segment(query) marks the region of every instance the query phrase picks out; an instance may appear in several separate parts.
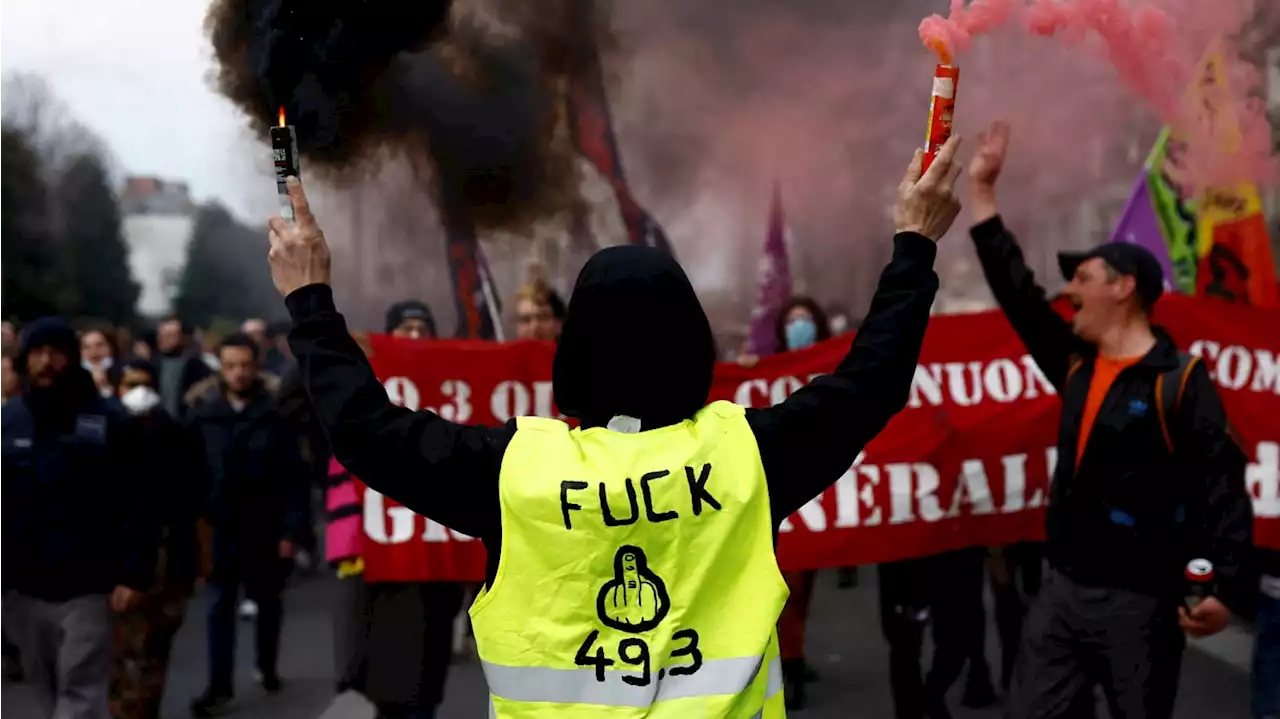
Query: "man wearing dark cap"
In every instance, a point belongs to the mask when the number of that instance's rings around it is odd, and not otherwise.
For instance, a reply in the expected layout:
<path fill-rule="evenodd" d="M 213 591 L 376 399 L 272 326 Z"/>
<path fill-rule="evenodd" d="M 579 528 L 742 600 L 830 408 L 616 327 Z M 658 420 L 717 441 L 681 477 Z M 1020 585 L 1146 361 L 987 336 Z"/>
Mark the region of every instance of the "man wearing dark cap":
<path fill-rule="evenodd" d="M 394 336 L 415 339 L 436 339 L 438 334 L 434 318 L 428 306 L 419 300 L 410 299 L 395 303 L 388 310 L 386 314 L 385 332 Z"/>
<path fill-rule="evenodd" d="M 149 503 L 141 491 L 138 467 L 143 452 L 114 403 L 102 397 L 88 371 L 77 361 L 80 346 L 71 326 L 59 318 L 44 318 L 27 326 L 15 364 L 21 383 L 21 395 L 4 405 L 2 423 L 4 508 L 3 513 L 5 588 L 16 592 L 14 620 L 26 676 L 37 687 L 44 715 L 69 719 L 98 719 L 108 716 L 108 683 L 112 654 L 112 611 L 122 612 L 135 606 L 152 583 L 159 532 L 145 508 Z"/>
<path fill-rule="evenodd" d="M 1062 253 L 1059 264 L 1068 284 L 1062 292 L 1076 310 L 1069 324 L 1054 311 L 996 210 L 995 187 L 1008 143 L 1008 126 L 998 122 L 982 135 L 970 169 L 975 224 L 971 233 L 993 295 L 1038 365 L 1063 400 L 1057 462 L 1048 506 L 1046 551 L 1050 570 L 1028 616 L 1007 712 L 1013 719 L 1045 719 L 1079 715 L 1091 701 L 1092 686 L 1101 684 L 1112 717 L 1162 719 L 1172 715 L 1186 633 L 1200 638 L 1220 631 L 1230 619 L 1230 608 L 1253 591 L 1240 565 L 1252 546 L 1252 505 L 1244 487 L 1245 456 L 1230 434 L 1221 400 L 1204 365 L 1178 350 L 1171 337 L 1150 322 L 1150 313 L 1164 290 L 1159 262 L 1143 247 L 1114 242 L 1085 253 Z M 1194 557 L 1211 560 L 1216 580 L 1209 596 L 1190 608 L 1182 603 L 1188 589 L 1183 567 Z"/>

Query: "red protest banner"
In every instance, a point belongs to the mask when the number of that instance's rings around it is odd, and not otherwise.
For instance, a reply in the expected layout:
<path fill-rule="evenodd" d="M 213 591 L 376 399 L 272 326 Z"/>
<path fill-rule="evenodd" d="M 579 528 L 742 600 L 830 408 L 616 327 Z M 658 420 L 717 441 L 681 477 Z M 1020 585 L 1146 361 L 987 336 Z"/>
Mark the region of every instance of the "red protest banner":
<path fill-rule="evenodd" d="M 807 569 L 881 562 L 975 545 L 993 546 L 1043 537 L 1043 509 L 1056 456 L 1058 398 L 999 311 L 935 318 L 930 324 L 907 406 L 842 477 L 782 525 L 778 551 L 784 569 Z M 1254 498 L 1257 544 L 1280 549 L 1280 312 L 1174 295 L 1162 300 L 1157 320 L 1188 350 L 1202 358 L 1219 387 L 1230 418 L 1251 462 L 1245 478 Z M 413 409 L 430 409 L 453 421 L 494 425 L 520 415 L 556 416 L 550 378 L 553 346 L 539 343 L 419 342 L 371 335 L 372 363 L 393 401 Z M 366 579 L 372 581 L 483 580 L 485 551 L 479 542 L 416 515 L 374 491 L 364 493 Z M 711 399 L 728 399 L 750 407 L 777 403 L 813 376 L 831 370 L 844 355 L 850 340 L 845 336 L 799 352 L 768 357 L 752 368 L 718 365 Z"/>

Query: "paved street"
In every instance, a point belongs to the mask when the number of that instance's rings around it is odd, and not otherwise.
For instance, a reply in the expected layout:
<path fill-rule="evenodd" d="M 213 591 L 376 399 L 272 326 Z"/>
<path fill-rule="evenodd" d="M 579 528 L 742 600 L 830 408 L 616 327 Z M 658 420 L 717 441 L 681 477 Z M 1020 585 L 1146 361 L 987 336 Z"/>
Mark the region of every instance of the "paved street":
<path fill-rule="evenodd" d="M 878 631 L 874 571 L 863 569 L 858 589 L 837 590 L 832 571 L 821 574 L 811 617 L 808 653 L 822 680 L 812 686 L 810 709 L 791 714 L 799 719 L 830 719 L 851 717 L 885 718 L 892 717 L 887 686 L 886 649 Z M 290 590 L 281 671 L 287 682 L 285 691 L 275 697 L 266 697 L 250 680 L 251 642 L 239 642 L 239 708 L 233 716 L 245 719 L 317 719 L 332 704 L 332 647 L 325 581 L 312 580 Z M 1187 652 L 1177 715 L 1178 719 L 1248 719 L 1248 679 L 1242 668 L 1247 660 L 1247 639 L 1239 634 L 1222 638 L 1210 648 L 1222 659 L 1197 648 Z M 205 665 L 202 604 L 196 605 L 178 639 L 164 715 L 166 719 L 186 719 L 186 703 L 203 687 Z M 484 682 L 476 662 L 456 664 L 449 681 L 448 698 L 439 715 L 441 719 L 465 719 L 485 717 Z M 9 719 L 35 717 L 28 689 L 6 683 L 0 707 Z M 351 703 L 332 708 L 325 719 L 369 719 Z M 957 709 L 956 719 L 998 719 L 999 710 L 976 712 Z M 989 638 L 989 657 L 994 666 L 999 660 L 993 632 Z"/>

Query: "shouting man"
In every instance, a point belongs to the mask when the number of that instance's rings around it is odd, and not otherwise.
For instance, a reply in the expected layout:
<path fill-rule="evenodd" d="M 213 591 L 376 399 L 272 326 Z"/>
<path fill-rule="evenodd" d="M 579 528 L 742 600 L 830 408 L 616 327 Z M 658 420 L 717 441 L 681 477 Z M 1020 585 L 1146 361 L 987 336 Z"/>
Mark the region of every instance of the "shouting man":
<path fill-rule="evenodd" d="M 1048 507 L 1046 548 L 1050 571 L 1030 610 L 1008 710 L 1012 719 L 1048 719 L 1075 715 L 1091 698 L 1092 686 L 1100 684 L 1115 719 L 1167 719 L 1173 710 L 1185 633 L 1201 637 L 1221 631 L 1230 618 L 1228 603 L 1251 592 L 1240 565 L 1252 548 L 1252 507 L 1244 486 L 1245 456 L 1229 433 L 1221 400 L 1203 363 L 1179 352 L 1171 337 L 1151 322 L 1151 313 L 1164 288 L 1161 266 L 1152 254 L 1138 245 L 1108 243 L 1085 253 L 1062 253 L 1058 261 L 1068 283 L 1063 293 L 1076 309 L 1071 322 L 1056 314 L 996 210 L 995 189 L 1008 146 L 1009 126 L 997 122 L 983 135 L 970 167 L 974 224 L 971 233 L 991 291 L 1030 353 L 1063 400 L 1057 463 Z M 1195 557 L 1212 561 L 1218 581 L 1216 592 L 1189 609 L 1181 603 L 1187 589 L 1183 568 Z"/>

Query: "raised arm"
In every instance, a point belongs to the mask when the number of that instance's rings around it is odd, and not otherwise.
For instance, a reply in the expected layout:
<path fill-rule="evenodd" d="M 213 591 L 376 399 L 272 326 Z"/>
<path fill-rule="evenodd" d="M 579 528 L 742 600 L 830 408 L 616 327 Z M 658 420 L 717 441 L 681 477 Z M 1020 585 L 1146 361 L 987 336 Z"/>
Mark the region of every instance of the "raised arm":
<path fill-rule="evenodd" d="M 273 216 L 269 258 L 276 287 L 285 297 L 294 325 L 288 340 L 317 416 L 339 461 L 370 487 L 414 510 L 458 531 L 483 538 L 495 536 L 499 525 L 498 476 L 503 453 L 513 431 L 513 425 L 493 429 L 455 424 L 427 411 L 413 412 L 393 405 L 335 307 L 329 282 L 329 252 L 297 179 L 290 178 L 289 192 L 294 205 L 296 225 Z"/>
<path fill-rule="evenodd" d="M 1014 237 L 1004 226 L 997 208 L 995 187 L 1005 159 L 1009 136 L 1008 124 L 997 122 L 979 136 L 977 149 L 970 165 L 973 225 L 971 235 L 985 276 L 996 300 L 1012 326 L 1046 377 L 1061 392 L 1076 343 L 1068 323 L 1052 308 L 1043 288 L 1038 285 Z"/>
<path fill-rule="evenodd" d="M 845 472 L 865 446 L 906 405 L 938 283 L 933 267 L 937 241 L 951 225 L 960 209 L 953 190 L 960 165 L 954 161 L 959 138 L 951 139 L 922 178 L 920 172 L 921 152 L 917 154 L 899 188 L 893 258 L 882 274 L 869 311 L 845 358 L 831 375 L 820 376 L 774 407 L 747 411 L 747 419 L 755 435 L 769 484 L 773 518 L 776 524 L 825 489 Z"/>

